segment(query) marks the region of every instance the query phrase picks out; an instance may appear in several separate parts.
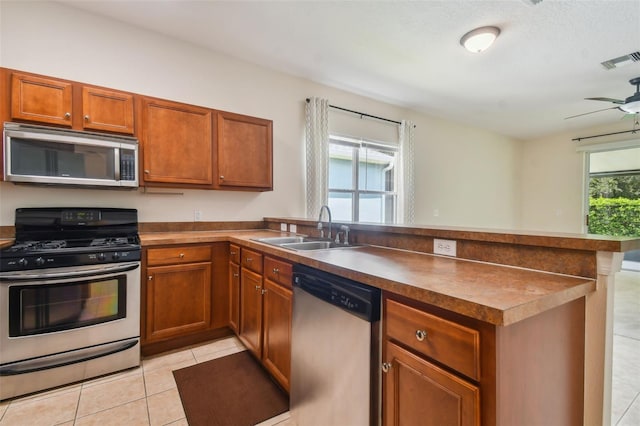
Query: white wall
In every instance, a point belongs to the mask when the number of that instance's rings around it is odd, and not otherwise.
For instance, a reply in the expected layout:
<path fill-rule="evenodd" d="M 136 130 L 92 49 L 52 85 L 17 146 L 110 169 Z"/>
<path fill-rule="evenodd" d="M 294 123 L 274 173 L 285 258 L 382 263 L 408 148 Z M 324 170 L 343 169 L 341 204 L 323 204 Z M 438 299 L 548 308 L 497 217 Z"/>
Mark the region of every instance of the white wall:
<path fill-rule="evenodd" d="M 15 208 L 39 206 L 109 206 L 138 208 L 140 221 L 192 221 L 194 209 L 202 210 L 204 221 L 256 220 L 266 216 L 304 216 L 304 101 L 306 97 L 317 96 L 328 98 L 332 104 L 398 120 L 410 119 L 416 123 L 416 170 L 417 194 L 416 213 L 417 223 L 456 226 L 513 228 L 518 226 L 520 184 L 518 176 L 520 143 L 480 129 L 466 127 L 270 70 L 214 53 L 200 47 L 55 3 L 1 1 L 0 6 L 0 66 L 93 84 L 199 105 L 271 119 L 274 123 L 274 191 L 263 193 L 187 190 L 181 195 L 146 194 L 141 190 L 130 192 L 20 186 L 0 182 L 0 226 L 13 225 Z M 437 208 L 439 216 L 432 215 Z"/>

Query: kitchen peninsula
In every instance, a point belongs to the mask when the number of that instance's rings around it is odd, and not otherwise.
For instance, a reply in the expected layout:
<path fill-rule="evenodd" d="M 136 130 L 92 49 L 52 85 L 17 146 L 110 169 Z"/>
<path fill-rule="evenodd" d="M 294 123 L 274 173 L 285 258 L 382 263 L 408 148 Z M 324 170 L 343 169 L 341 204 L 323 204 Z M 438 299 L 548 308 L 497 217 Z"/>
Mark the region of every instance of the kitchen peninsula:
<path fill-rule="evenodd" d="M 382 289 L 388 303 L 402 305 L 400 312 L 415 312 L 419 315 L 435 315 L 450 323 L 464 326 L 480 333 L 473 357 L 478 369 L 461 374 L 480 388 L 481 410 L 478 419 L 484 424 L 513 424 L 520 419 L 541 423 L 554 419 L 566 424 L 599 424 L 609 415 L 612 294 L 615 274 L 620 268 L 623 252 L 640 248 L 640 239 L 568 234 L 550 234 L 466 229 L 350 224 L 352 241 L 365 245 L 357 248 L 300 252 L 288 250 L 257 242 L 255 238 L 280 235 L 281 224 L 296 225 L 298 233 L 316 235 L 316 222 L 306 219 L 268 218 L 261 222 L 225 224 L 190 223 L 178 224 L 141 224 L 142 247 L 182 245 L 228 244 L 288 263 L 299 263 L 359 281 Z M 433 238 L 456 240 L 457 258 L 433 255 Z"/>

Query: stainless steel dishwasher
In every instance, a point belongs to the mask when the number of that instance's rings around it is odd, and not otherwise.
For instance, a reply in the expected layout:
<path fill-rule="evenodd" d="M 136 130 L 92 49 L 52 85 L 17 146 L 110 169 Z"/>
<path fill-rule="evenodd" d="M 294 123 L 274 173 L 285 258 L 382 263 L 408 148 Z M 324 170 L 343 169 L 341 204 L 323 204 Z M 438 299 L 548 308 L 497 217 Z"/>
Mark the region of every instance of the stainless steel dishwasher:
<path fill-rule="evenodd" d="M 293 303 L 290 403 L 291 417 L 298 426 L 313 426 L 340 425 L 351 426 L 380 425 L 380 378 L 379 373 L 380 347 L 380 325 L 381 293 L 379 289 L 331 274 L 301 265 L 293 265 L 294 298 Z"/>

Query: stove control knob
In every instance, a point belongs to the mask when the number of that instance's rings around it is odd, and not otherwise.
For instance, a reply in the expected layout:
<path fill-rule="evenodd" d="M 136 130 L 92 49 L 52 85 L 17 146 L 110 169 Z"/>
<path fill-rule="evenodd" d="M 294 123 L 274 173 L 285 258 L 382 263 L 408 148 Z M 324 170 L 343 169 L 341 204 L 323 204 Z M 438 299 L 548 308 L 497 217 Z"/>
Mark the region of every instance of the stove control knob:
<path fill-rule="evenodd" d="M 120 254 L 118 252 L 114 252 L 112 255 L 112 259 L 114 260 L 118 260 L 120 258 Z"/>
<path fill-rule="evenodd" d="M 104 261 L 106 257 L 104 253 L 99 253 L 98 256 L 97 256 L 100 261 Z"/>
<path fill-rule="evenodd" d="M 36 258 L 35 262 L 37 266 L 41 266 L 44 265 L 45 261 L 42 257 L 37 257 L 39 258 Z"/>
<path fill-rule="evenodd" d="M 28 261 L 24 258 L 22 258 L 18 260 L 18 264 L 21 266 L 26 267 L 28 265 Z"/>

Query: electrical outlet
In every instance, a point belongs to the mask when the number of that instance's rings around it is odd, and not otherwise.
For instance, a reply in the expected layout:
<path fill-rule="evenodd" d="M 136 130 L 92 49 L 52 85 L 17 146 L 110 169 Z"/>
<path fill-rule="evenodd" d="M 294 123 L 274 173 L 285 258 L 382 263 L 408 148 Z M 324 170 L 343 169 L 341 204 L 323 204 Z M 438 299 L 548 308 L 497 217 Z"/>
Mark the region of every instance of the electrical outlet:
<path fill-rule="evenodd" d="M 194 215 L 194 221 L 201 221 L 202 219 L 202 211 L 196 209 L 196 210 L 193 211 Z"/>
<path fill-rule="evenodd" d="M 280 229 L 282 232 L 286 232 L 287 230 L 287 224 L 285 223 L 281 223 L 280 225 Z"/>
<path fill-rule="evenodd" d="M 450 256 L 456 256 L 456 241 L 454 240 L 434 239 L 434 246 L 433 250 L 434 254 L 438 254 Z"/>
<path fill-rule="evenodd" d="M 290 224 L 289 227 L 289 232 L 293 233 L 297 233 L 297 225 L 295 224 Z"/>

